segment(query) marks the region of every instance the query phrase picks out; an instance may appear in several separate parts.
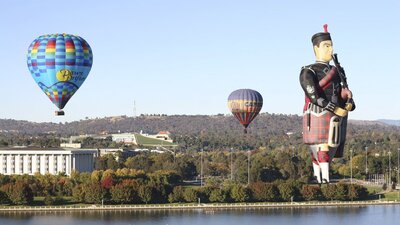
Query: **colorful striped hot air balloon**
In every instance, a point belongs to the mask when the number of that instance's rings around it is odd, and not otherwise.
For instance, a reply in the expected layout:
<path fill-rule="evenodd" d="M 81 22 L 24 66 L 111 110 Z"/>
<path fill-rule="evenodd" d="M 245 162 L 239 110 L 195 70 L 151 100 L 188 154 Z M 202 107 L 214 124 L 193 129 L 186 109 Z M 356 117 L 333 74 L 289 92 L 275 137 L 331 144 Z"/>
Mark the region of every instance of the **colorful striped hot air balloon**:
<path fill-rule="evenodd" d="M 228 106 L 233 115 L 238 119 L 240 123 L 245 127 L 244 132 L 247 133 L 247 128 L 249 125 L 259 113 L 262 107 L 263 103 L 263 99 L 260 93 L 254 90 L 248 89 L 241 89 L 234 91 L 229 95 L 228 100 Z"/>
<path fill-rule="evenodd" d="M 34 40 L 28 48 L 27 60 L 27 64 L 34 80 L 48 97 L 60 110 L 56 111 L 56 115 L 65 115 L 62 110 L 70 99 L 84 82 L 88 75 L 92 67 L 93 57 L 92 51 L 88 43 L 82 38 L 76 35 L 62 34 L 51 34 L 49 35 L 43 35 Z"/>

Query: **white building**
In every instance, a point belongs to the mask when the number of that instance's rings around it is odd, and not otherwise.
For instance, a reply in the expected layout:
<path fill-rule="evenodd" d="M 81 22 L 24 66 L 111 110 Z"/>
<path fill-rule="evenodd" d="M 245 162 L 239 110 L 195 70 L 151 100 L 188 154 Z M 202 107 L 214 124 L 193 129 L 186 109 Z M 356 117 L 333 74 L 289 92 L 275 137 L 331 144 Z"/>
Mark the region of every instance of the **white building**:
<path fill-rule="evenodd" d="M 80 149 L 81 147 L 81 143 L 60 143 L 60 147 L 63 148 L 67 148 Z"/>
<path fill-rule="evenodd" d="M 173 141 L 170 137 L 170 132 L 166 131 L 161 131 L 157 134 L 153 135 L 147 135 L 147 137 L 148 137 L 160 140 L 166 141 L 172 143 L 173 143 Z"/>
<path fill-rule="evenodd" d="M 97 150 L 99 154 L 99 156 L 104 156 L 108 154 L 111 154 L 116 157 L 115 158 L 118 162 L 119 160 L 119 156 L 123 156 L 125 158 L 131 157 L 135 155 L 135 152 L 131 150 L 121 148 L 115 149 L 117 148 L 111 149 L 113 148 L 98 148 Z"/>
<path fill-rule="evenodd" d="M 134 133 L 119 133 L 117 134 L 111 134 L 112 138 L 112 141 L 119 143 L 132 144 L 137 145 L 137 141 Z"/>
<path fill-rule="evenodd" d="M 94 158 L 98 150 L 62 150 L 64 149 L 56 150 L 33 150 L 25 149 L 21 150 L 13 149 L 0 149 L 0 174 L 10 175 L 15 174 L 27 174 L 32 175 L 37 172 L 44 174 L 48 173 L 53 174 L 65 173 L 66 175 L 70 175 L 73 170 L 80 172 L 92 172 L 94 168 Z"/>

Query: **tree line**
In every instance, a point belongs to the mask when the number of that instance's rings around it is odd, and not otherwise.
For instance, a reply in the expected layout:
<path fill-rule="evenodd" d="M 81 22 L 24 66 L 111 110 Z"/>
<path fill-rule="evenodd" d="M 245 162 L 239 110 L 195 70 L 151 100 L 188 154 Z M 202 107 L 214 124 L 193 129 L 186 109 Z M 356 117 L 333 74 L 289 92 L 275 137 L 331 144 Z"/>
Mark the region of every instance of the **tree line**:
<path fill-rule="evenodd" d="M 23 175 L 0 175 L 0 204 L 23 205 L 33 205 L 35 196 L 44 196 L 43 204 L 50 205 L 65 204 L 64 197 L 72 197 L 75 203 L 100 204 L 142 204 L 155 203 L 159 204 L 168 203 L 197 202 L 207 203 L 250 202 L 306 201 L 317 200 L 358 200 L 368 198 L 368 191 L 360 185 L 342 183 L 318 185 L 312 185 L 293 180 L 278 180 L 272 183 L 262 182 L 255 182 L 248 185 L 243 185 L 230 180 L 219 183 L 208 182 L 203 186 L 185 186 L 182 182 L 181 177 L 174 172 L 160 171 L 148 173 L 138 170 L 125 168 L 116 170 L 96 171 L 89 173 L 73 173 L 69 178 L 63 175 L 37 174 L 33 176 Z"/>

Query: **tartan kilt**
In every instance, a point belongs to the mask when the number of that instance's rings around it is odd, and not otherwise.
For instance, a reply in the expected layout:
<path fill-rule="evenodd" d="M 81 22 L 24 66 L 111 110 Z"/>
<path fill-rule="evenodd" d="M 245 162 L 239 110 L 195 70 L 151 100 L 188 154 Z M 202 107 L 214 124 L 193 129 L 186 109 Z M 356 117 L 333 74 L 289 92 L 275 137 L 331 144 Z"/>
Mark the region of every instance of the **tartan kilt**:
<path fill-rule="evenodd" d="M 308 107 L 304 112 L 303 117 L 303 142 L 306 144 L 317 144 L 328 143 L 329 137 L 330 120 L 335 114 L 311 103 L 310 103 Z"/>

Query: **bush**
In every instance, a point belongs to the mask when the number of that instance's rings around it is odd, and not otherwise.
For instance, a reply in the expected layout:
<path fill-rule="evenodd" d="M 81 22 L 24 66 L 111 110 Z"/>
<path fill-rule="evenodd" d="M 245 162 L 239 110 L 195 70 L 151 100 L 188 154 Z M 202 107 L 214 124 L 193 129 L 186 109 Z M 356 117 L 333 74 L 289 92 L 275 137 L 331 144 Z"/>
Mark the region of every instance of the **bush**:
<path fill-rule="evenodd" d="M 301 193 L 303 197 L 306 201 L 319 200 L 321 197 L 321 190 L 319 186 L 311 185 L 303 185 L 303 187 L 301 191 Z"/>
<path fill-rule="evenodd" d="M 44 199 L 44 204 L 48 206 L 54 205 L 55 201 L 50 195 L 46 195 Z"/>
<path fill-rule="evenodd" d="M 83 185 L 79 185 L 75 186 L 72 190 L 72 195 L 74 200 L 78 202 L 82 202 L 81 203 L 85 202 L 85 191 L 83 187 Z"/>
<path fill-rule="evenodd" d="M 285 201 L 291 201 L 293 196 L 294 197 L 297 196 L 297 192 L 298 192 L 296 188 L 293 184 L 289 183 L 281 183 L 278 185 L 278 189 L 280 196 L 280 198 Z"/>
<path fill-rule="evenodd" d="M 186 188 L 183 194 L 183 196 L 186 202 L 197 202 L 198 198 L 198 193 L 195 189 L 191 188 Z"/>
<path fill-rule="evenodd" d="M 83 186 L 85 190 L 85 202 L 88 203 L 93 203 L 100 204 L 104 201 L 103 200 L 105 197 L 106 192 L 100 184 L 96 183 L 90 183 L 92 184 L 87 184 Z"/>
<path fill-rule="evenodd" d="M 182 202 L 184 200 L 183 196 L 184 190 L 182 186 L 175 186 L 173 189 L 172 193 L 170 193 L 168 197 L 168 201 L 171 203 L 176 202 Z"/>
<path fill-rule="evenodd" d="M 346 184 L 342 183 L 337 183 L 336 186 L 335 195 L 335 199 L 337 200 L 341 200 L 343 201 L 348 199 L 348 188 Z"/>
<path fill-rule="evenodd" d="M 227 192 L 221 189 L 217 188 L 215 189 L 213 189 L 210 194 L 209 200 L 212 202 L 226 202 L 228 200 L 228 196 Z"/>
<path fill-rule="evenodd" d="M 28 184 L 25 183 L 21 181 L 18 181 L 14 184 L 10 184 L 5 187 L 5 192 L 8 198 L 12 204 L 19 205 L 28 205 L 32 203 L 33 201 L 33 194 L 31 189 Z"/>
<path fill-rule="evenodd" d="M 360 185 L 354 184 L 352 184 L 348 186 L 348 198 L 352 200 L 358 200 L 367 199 L 369 194 L 366 188 Z"/>
<path fill-rule="evenodd" d="M 10 201 L 7 195 L 3 190 L 2 192 L 3 186 L 0 190 L 0 204 L 8 204 Z"/>
<path fill-rule="evenodd" d="M 324 198 L 324 199 L 328 200 L 332 200 L 331 201 L 335 199 L 336 193 L 336 185 L 334 184 L 326 184 L 321 187 L 321 191 Z"/>
<path fill-rule="evenodd" d="M 245 202 L 249 200 L 250 198 L 250 193 L 249 189 L 246 188 L 241 185 L 237 184 L 238 185 L 234 185 L 231 190 L 231 198 L 236 202 Z"/>
<path fill-rule="evenodd" d="M 253 183 L 250 187 L 253 195 L 254 200 L 259 201 L 276 201 L 280 199 L 280 193 L 278 188 L 275 184 L 269 183 L 259 182 L 255 182 L 257 183 Z M 288 198 L 290 199 L 292 195 Z"/>

